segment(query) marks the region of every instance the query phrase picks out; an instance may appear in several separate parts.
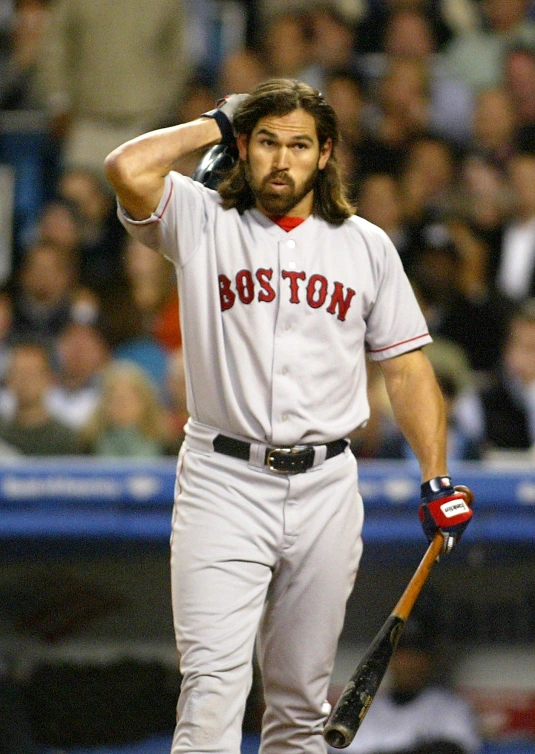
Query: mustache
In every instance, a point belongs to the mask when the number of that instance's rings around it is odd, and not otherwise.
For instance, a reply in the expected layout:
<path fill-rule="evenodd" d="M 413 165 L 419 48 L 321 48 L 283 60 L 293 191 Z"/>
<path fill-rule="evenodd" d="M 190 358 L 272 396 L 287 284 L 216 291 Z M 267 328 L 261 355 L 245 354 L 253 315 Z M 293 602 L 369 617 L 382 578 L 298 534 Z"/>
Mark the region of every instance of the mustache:
<path fill-rule="evenodd" d="M 288 175 L 286 171 L 282 170 L 273 171 L 264 178 L 262 182 L 265 187 L 270 181 L 277 180 L 286 185 L 293 187 L 294 183 L 293 179 Z"/>
<path fill-rule="evenodd" d="M 279 180 L 286 185 L 290 187 L 290 189 L 295 190 L 295 181 L 288 173 L 286 169 L 276 169 L 271 171 L 268 175 L 261 179 L 257 189 L 260 191 L 266 191 L 269 183 L 274 180 Z M 252 174 L 249 153 L 244 160 L 240 160 L 240 164 L 242 175 L 244 175 L 246 181 L 250 186 L 252 182 Z"/>
<path fill-rule="evenodd" d="M 293 183 L 293 181 L 286 170 L 273 170 L 264 180 L 268 181 L 272 181 L 276 179 L 280 180 L 284 183 Z"/>

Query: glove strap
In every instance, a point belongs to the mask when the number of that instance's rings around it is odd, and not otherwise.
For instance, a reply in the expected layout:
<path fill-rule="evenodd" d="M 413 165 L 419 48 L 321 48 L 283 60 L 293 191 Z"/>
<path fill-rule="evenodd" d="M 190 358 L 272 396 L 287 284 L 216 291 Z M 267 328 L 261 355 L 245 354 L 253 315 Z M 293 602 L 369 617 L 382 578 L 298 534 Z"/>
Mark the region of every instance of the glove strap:
<path fill-rule="evenodd" d="M 222 138 L 220 143 L 226 144 L 230 144 L 234 143 L 235 139 L 233 128 L 230 119 L 218 108 L 216 108 L 207 112 L 203 113 L 203 116 L 213 118 L 216 122 L 220 130 Z"/>
<path fill-rule="evenodd" d="M 421 485 L 421 493 L 423 498 L 428 499 L 437 495 L 448 494 L 453 488 L 452 480 L 450 476 L 440 476 L 427 481 Z"/>

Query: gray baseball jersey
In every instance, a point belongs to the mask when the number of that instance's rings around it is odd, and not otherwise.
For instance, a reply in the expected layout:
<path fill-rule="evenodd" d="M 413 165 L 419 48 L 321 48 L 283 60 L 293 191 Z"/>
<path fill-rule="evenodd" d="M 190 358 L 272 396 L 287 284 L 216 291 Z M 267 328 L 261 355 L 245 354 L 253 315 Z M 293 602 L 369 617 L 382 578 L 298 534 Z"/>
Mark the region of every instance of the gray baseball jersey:
<path fill-rule="evenodd" d="M 356 215 L 337 228 L 312 215 L 289 234 L 255 208 L 241 215 L 221 208 L 218 193 L 174 172 L 166 178 L 165 190 L 156 212 L 148 219 L 137 223 L 120 214 L 127 229 L 145 244 L 163 252 L 177 267 L 188 393 L 188 407 L 192 420 L 230 434 L 278 445 L 321 443 L 342 437 L 367 421 L 369 410 L 366 394 L 365 351 L 373 359 L 387 359 L 431 342 L 425 322 L 395 248 L 383 231 Z"/>

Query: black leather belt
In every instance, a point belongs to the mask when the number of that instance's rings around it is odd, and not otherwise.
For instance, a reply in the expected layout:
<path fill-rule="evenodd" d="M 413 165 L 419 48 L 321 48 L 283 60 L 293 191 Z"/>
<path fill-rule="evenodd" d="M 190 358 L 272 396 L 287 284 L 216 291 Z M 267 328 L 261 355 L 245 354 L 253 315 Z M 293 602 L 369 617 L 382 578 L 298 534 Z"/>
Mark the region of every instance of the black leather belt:
<path fill-rule="evenodd" d="M 264 462 L 272 472 L 283 474 L 293 474 L 302 473 L 313 467 L 315 458 L 315 451 L 314 446 L 308 446 L 304 448 L 293 448 L 267 447 Z M 249 461 L 251 444 L 246 442 L 218 434 L 213 441 L 213 447 L 216 452 L 244 460 Z M 344 438 L 325 443 L 326 451 L 325 461 L 344 452 L 347 446 L 347 442 Z"/>

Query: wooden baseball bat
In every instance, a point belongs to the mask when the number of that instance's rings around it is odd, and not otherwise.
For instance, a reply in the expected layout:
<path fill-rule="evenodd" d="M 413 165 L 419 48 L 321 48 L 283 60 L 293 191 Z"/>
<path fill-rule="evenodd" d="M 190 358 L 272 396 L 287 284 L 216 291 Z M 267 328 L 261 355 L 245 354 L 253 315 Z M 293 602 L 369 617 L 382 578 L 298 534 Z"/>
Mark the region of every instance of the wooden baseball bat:
<path fill-rule="evenodd" d="M 375 696 L 397 646 L 403 628 L 418 596 L 442 550 L 444 541 L 443 535 L 438 532 L 430 544 L 415 572 L 399 600 L 368 648 L 341 694 L 326 723 L 323 734 L 328 744 L 336 749 L 348 747 L 355 736 Z M 459 485 L 455 489 L 464 493 L 468 506 L 473 503 L 473 493 L 468 488 Z"/>

